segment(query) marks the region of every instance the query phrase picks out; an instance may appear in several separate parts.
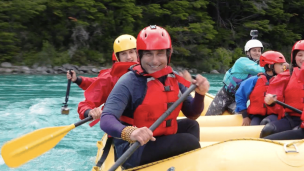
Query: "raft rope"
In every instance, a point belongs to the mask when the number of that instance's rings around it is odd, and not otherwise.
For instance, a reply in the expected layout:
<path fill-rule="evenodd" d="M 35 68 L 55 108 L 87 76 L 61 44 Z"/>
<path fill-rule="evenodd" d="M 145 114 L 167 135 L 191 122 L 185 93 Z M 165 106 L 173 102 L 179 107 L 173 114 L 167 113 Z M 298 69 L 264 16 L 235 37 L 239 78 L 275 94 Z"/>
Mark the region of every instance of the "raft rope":
<path fill-rule="evenodd" d="M 165 159 L 154 162 L 139 166 L 125 170 L 123 171 L 131 171 L 145 168 L 150 166 L 155 165 L 159 163 L 165 162 L 179 157 L 193 153 L 202 149 L 217 145 L 227 142 L 233 141 L 246 140 L 260 141 L 264 142 L 273 143 L 275 144 L 289 147 L 290 146 L 295 146 L 295 144 L 302 143 L 304 142 L 304 139 L 295 141 L 292 142 L 287 144 L 276 141 L 266 139 L 256 138 L 239 138 L 235 139 L 230 139 L 223 141 L 212 144 L 204 147 L 187 152 L 183 153 L 179 155 L 175 156 Z"/>

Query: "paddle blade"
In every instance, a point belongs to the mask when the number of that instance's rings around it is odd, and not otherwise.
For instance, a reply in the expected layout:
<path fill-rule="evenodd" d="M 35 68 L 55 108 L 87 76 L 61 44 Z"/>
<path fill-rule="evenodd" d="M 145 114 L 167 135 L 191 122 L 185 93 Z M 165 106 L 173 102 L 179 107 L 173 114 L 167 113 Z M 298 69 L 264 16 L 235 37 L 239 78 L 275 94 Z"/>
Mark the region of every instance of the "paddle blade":
<path fill-rule="evenodd" d="M 10 141 L 3 145 L 1 150 L 1 154 L 3 158 L 5 163 L 10 167 L 17 167 L 41 155 L 46 152 L 52 148 L 71 130 L 76 127 L 74 124 L 66 126 L 54 127 L 44 128 L 34 131 L 23 136 Z"/>
<path fill-rule="evenodd" d="M 61 110 L 61 114 L 65 114 L 68 115 L 69 113 L 69 108 L 67 107 L 62 107 Z"/>

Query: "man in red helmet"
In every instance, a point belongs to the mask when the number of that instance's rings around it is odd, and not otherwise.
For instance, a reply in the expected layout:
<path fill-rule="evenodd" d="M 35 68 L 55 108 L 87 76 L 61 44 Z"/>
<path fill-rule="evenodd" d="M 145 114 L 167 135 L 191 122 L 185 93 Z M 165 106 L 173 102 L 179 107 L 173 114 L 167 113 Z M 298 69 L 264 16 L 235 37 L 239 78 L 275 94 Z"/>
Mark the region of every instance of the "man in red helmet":
<path fill-rule="evenodd" d="M 278 119 L 278 115 L 271 106 L 266 105 L 264 102 L 264 98 L 266 94 L 269 84 L 274 78 L 274 76 L 283 72 L 284 70 L 283 64 L 286 62 L 285 58 L 282 53 L 275 51 L 266 51 L 260 56 L 260 60 L 259 65 L 265 69 L 265 73 L 261 73 L 256 76 L 251 77 L 248 79 L 242 82 L 236 93 L 235 97 L 236 101 L 236 112 L 242 113 L 243 119 L 243 126 L 256 125 L 265 125 L 270 122 L 274 121 Z M 247 101 L 250 100 L 250 104 L 247 109 Z"/>
<path fill-rule="evenodd" d="M 196 75 L 196 79 L 191 82 L 197 85 L 194 99 L 190 94 L 185 101 L 175 109 L 157 129 L 153 132 L 148 129 L 179 97 L 181 93 L 185 92 L 190 83 L 181 77 L 175 74 L 169 65 L 172 52 L 171 40 L 170 36 L 166 30 L 158 26 L 153 25 L 143 29 L 138 35 L 137 40 L 137 52 L 141 63 L 130 68 L 131 70 L 120 78 L 107 99 L 100 121 L 100 125 L 101 129 L 114 138 L 115 150 L 118 158 L 130 147 L 130 143 L 137 141 L 142 145 L 122 166 L 128 168 L 159 160 L 183 153 L 200 147 L 199 140 L 199 126 L 195 119 L 199 117 L 203 109 L 204 94 L 208 92 L 209 87 L 209 83 L 207 79 L 200 75 Z M 177 116 L 181 109 L 188 119 L 177 120 Z"/>

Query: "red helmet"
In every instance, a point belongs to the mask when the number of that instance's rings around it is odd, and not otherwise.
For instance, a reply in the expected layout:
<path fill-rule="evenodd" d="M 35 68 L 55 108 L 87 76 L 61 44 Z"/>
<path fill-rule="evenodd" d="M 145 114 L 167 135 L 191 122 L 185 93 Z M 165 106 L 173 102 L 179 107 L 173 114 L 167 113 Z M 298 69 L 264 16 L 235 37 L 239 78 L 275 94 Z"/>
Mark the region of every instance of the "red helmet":
<path fill-rule="evenodd" d="M 168 32 L 163 28 L 155 25 L 151 25 L 141 30 L 137 37 L 137 41 L 136 44 L 137 48 L 137 52 L 138 54 L 138 50 L 153 50 L 170 49 L 172 50 L 172 45 L 170 36 Z M 170 60 L 172 52 L 171 50 L 170 52 L 168 62 L 169 65 L 170 61 Z"/>
<path fill-rule="evenodd" d="M 112 61 L 113 63 L 118 62 L 118 61 L 114 52 L 112 54 Z"/>
<path fill-rule="evenodd" d="M 295 55 L 294 50 L 298 51 L 299 50 L 304 50 L 304 40 L 299 40 L 301 41 L 297 41 L 292 48 L 291 55 L 291 63 L 293 64 L 295 60 L 294 60 L 296 53 Z"/>
<path fill-rule="evenodd" d="M 284 63 L 286 62 L 284 55 L 282 53 L 275 51 L 267 51 L 263 53 L 260 57 L 260 66 L 263 67 L 267 64 Z"/>

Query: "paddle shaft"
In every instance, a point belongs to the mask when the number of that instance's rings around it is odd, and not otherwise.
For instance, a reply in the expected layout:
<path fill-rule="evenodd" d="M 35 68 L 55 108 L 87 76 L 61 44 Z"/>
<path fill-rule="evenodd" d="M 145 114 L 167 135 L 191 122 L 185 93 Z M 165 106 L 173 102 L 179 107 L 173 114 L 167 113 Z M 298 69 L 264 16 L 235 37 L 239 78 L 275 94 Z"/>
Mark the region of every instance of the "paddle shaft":
<path fill-rule="evenodd" d="M 81 120 L 73 125 L 75 125 L 75 127 L 77 127 L 93 119 L 92 116 L 88 116 L 88 117 L 82 120 Z"/>
<path fill-rule="evenodd" d="M 69 98 L 70 87 L 72 78 L 71 79 L 68 80 L 66 94 L 65 100 L 65 104 L 66 106 Z M 73 73 L 72 73 L 70 69 L 69 72 L 71 76 L 71 78 Z"/>
<path fill-rule="evenodd" d="M 174 109 L 184 101 L 187 97 L 196 87 L 196 85 L 192 84 L 191 85 L 184 93 L 183 93 L 181 97 L 168 108 L 166 112 L 161 115 L 151 126 L 149 129 L 153 132 L 170 114 Z M 130 148 L 121 156 L 109 170 L 110 171 L 114 171 L 128 159 L 140 146 L 140 144 L 137 140 L 134 144 L 132 144 Z"/>
<path fill-rule="evenodd" d="M 300 114 L 302 114 L 302 111 L 293 107 L 289 105 L 287 105 L 287 104 L 277 100 L 276 103 L 277 103 L 282 106 L 286 108 L 290 109 Z"/>

